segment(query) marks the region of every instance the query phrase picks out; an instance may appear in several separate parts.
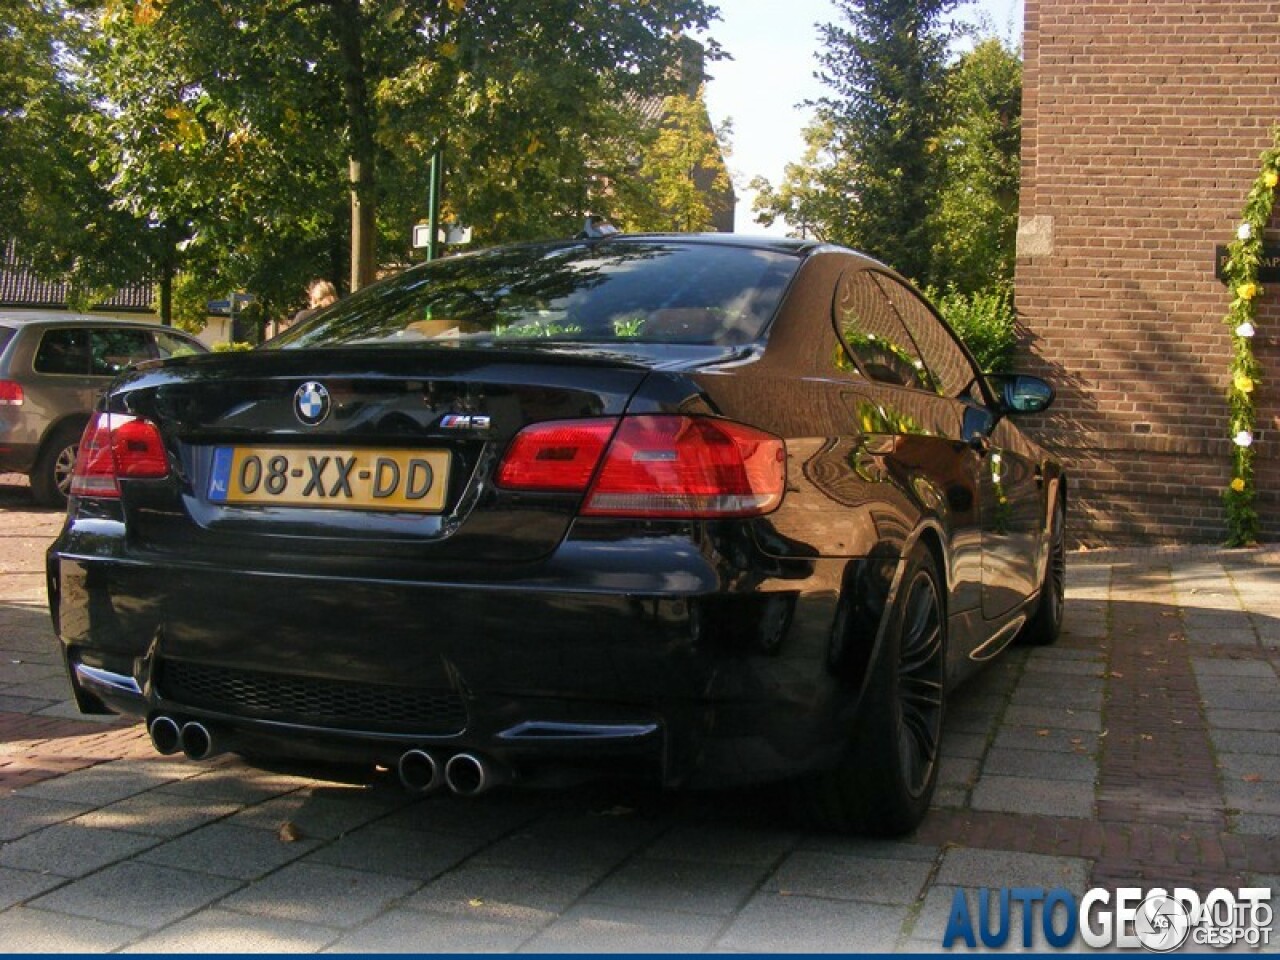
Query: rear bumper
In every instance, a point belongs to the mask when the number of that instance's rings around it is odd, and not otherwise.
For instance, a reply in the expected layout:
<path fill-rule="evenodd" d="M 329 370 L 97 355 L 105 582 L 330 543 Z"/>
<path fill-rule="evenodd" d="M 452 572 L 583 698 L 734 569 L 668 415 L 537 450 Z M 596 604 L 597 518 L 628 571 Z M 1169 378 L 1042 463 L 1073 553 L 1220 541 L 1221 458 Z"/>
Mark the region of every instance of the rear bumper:
<path fill-rule="evenodd" d="M 82 709 L 202 720 L 235 750 L 393 763 L 408 748 L 482 752 L 530 780 L 568 766 L 631 773 L 668 785 L 713 786 L 778 779 L 829 766 L 841 755 L 856 709 L 860 678 L 836 677 L 827 666 L 845 562 L 810 560 L 733 587 L 712 550 L 672 538 L 670 562 L 621 591 L 599 589 L 608 543 L 575 547 L 573 564 L 556 566 L 558 576 L 500 583 L 411 582 L 221 569 L 129 555 L 115 537 L 94 539 L 73 527 L 50 549 L 48 569 L 51 605 L 68 671 Z M 569 566 L 593 573 L 576 583 Z"/>
<path fill-rule="evenodd" d="M 8 443 L 0 436 L 0 473 L 28 473 L 32 470 L 39 452 L 38 444 L 16 443 Z"/>

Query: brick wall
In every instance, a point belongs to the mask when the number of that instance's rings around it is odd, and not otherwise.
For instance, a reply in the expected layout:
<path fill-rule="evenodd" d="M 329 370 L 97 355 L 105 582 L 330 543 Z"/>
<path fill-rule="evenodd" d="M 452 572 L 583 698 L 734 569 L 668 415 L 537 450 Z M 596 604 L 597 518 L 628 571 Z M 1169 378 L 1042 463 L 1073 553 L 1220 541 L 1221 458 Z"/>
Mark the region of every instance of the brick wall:
<path fill-rule="evenodd" d="M 1219 494 L 1230 478 L 1231 451 L 1225 395 L 1231 351 L 1225 288 L 1213 277 L 1213 247 L 1233 239 L 1244 197 L 1258 173 L 1258 158 L 1280 118 L 1280 0 L 1026 0 L 1022 189 L 1016 302 L 1023 325 L 1020 367 L 1054 379 L 1060 395 L 1050 415 L 1031 425 L 1031 431 L 1066 459 L 1074 477 L 1074 535 L 1085 542 L 1142 539 L 1213 541 L 1225 538 L 1225 516 Z M 1260 433 L 1256 463 L 1264 540 L 1280 539 L 1280 285 L 1272 283 L 1263 301 L 1254 345 L 1265 373 L 1258 391 Z M 1267 243 L 1280 243 L 1280 219 L 1267 232 Z"/>

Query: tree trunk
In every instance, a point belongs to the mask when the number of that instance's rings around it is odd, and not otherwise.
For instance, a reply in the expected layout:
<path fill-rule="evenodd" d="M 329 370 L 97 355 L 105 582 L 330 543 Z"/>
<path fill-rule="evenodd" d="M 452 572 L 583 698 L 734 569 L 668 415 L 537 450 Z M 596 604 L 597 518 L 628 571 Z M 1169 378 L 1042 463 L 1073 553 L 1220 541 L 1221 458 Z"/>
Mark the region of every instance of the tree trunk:
<path fill-rule="evenodd" d="M 350 202 L 351 206 L 351 226 L 350 291 L 354 291 L 374 280 L 376 267 L 375 182 L 375 155 L 372 111 L 370 105 L 363 61 L 362 30 L 358 0 L 334 0 L 333 7 L 336 25 L 336 37 L 344 65 L 343 82 L 348 131 Z"/>
<path fill-rule="evenodd" d="M 160 318 L 163 326 L 172 326 L 172 310 L 173 288 L 175 269 L 172 256 L 166 256 L 161 266 L 161 272 L 159 284 L 160 302 Z"/>

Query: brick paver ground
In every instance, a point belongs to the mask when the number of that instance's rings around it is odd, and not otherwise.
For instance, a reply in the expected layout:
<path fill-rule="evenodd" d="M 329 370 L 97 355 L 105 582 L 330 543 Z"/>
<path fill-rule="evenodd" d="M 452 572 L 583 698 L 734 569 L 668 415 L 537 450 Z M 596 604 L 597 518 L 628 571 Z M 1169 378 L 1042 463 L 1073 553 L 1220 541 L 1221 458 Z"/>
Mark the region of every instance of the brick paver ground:
<path fill-rule="evenodd" d="M 440 796 L 412 802 L 387 775 L 365 776 L 349 770 L 255 769 L 230 756 L 202 765 L 155 756 L 137 724 L 80 717 L 69 702 L 44 606 L 43 553 L 61 518 L 31 508 L 25 487 L 0 477 L 0 950 L 165 951 L 719 950 L 774 951 L 938 950 L 955 891 L 1007 886 L 1066 887 L 1078 895 L 1091 886 L 1275 886 L 1280 863 L 1280 551 L 1165 550 L 1076 554 L 1069 561 L 1067 632 L 1054 648 L 1011 650 L 950 703 L 936 806 L 915 835 L 893 842 L 809 834 L 796 829 L 763 792 L 671 796 L 629 785 L 602 785 L 562 792 L 496 792 L 470 802 Z"/>

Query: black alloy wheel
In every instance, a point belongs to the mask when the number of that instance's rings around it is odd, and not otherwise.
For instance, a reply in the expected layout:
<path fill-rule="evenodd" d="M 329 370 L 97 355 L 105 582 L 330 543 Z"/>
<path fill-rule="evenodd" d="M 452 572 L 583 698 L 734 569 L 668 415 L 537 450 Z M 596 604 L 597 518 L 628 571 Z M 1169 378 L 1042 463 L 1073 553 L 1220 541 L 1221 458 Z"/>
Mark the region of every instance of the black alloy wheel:
<path fill-rule="evenodd" d="M 898 661 L 897 697 L 900 714 L 898 726 L 900 764 L 904 775 L 904 785 L 912 796 L 919 796 L 931 782 L 941 737 L 945 667 L 943 660 L 941 608 L 937 585 L 930 571 L 919 569 L 908 590 Z"/>
<path fill-rule="evenodd" d="M 946 694 L 946 619 L 943 586 L 934 557 L 925 545 L 917 545 L 904 563 L 897 594 L 882 626 L 880 646 L 859 708 L 850 748 L 838 768 L 799 782 L 795 795 L 798 816 L 824 829 L 886 836 L 903 834 L 915 829 L 928 811 L 936 783 Z"/>
<path fill-rule="evenodd" d="M 1050 532 L 1049 552 L 1036 611 L 1023 629 L 1018 640 L 1029 645 L 1044 646 L 1054 644 L 1060 635 L 1065 615 L 1066 547 L 1066 513 L 1064 501 L 1059 497 L 1055 503 Z"/>

